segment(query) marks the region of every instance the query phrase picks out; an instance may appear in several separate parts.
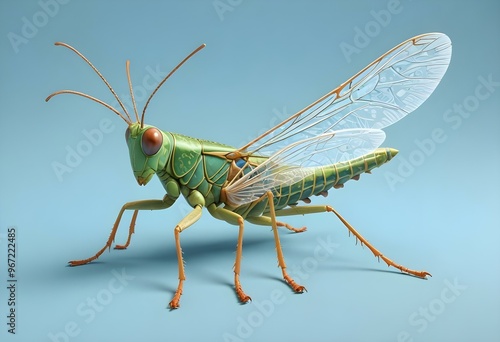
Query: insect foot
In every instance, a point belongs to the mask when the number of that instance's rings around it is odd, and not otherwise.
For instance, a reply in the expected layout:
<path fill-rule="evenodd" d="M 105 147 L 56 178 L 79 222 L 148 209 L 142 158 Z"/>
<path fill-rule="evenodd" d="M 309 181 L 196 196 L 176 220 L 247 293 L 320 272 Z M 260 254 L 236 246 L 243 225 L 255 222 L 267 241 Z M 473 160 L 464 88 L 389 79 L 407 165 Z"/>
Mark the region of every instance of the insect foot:
<path fill-rule="evenodd" d="M 169 304 L 169 308 L 172 310 L 179 308 L 180 304 L 179 305 L 180 297 L 182 294 L 182 290 L 177 290 L 173 298 Z"/>
<path fill-rule="evenodd" d="M 68 264 L 71 266 L 80 266 L 86 264 L 90 262 L 90 260 L 73 260 L 68 262 Z"/>
<path fill-rule="evenodd" d="M 396 268 L 400 270 L 401 272 L 405 273 L 424 279 L 428 276 L 432 276 L 431 274 L 425 271 L 418 271 L 407 268 L 401 265 L 396 263 L 390 259 L 380 253 L 377 249 L 373 248 L 373 249 L 368 246 L 373 253 L 377 258 L 381 258 L 388 266 L 389 267 L 391 266 Z"/>
<path fill-rule="evenodd" d="M 235 284 L 235 291 L 238 298 L 242 304 L 244 304 L 250 301 L 251 301 L 251 297 L 247 295 L 246 294 L 243 290 L 239 280 L 239 271 L 240 265 L 239 267 L 239 262 L 235 262 L 235 276 L 234 280 Z M 238 244 L 239 247 L 242 244 Z M 238 257 L 241 258 L 241 257 L 242 256 Z"/>
<path fill-rule="evenodd" d="M 284 222 L 279 222 L 278 220 L 277 225 L 279 227 L 284 227 L 291 231 L 296 233 L 300 233 L 306 231 L 307 229 L 307 227 L 296 228 Z"/>
<path fill-rule="evenodd" d="M 299 293 L 303 293 L 305 290 L 307 293 L 307 289 L 303 286 L 296 283 L 290 276 L 286 275 L 284 277 L 285 280 L 288 284 L 293 290 L 294 292 Z"/>
<path fill-rule="evenodd" d="M 356 241 L 360 241 L 361 245 L 365 245 L 379 260 L 381 258 L 389 267 L 391 266 L 396 268 L 405 273 L 421 278 L 426 279 L 427 276 L 432 276 L 431 274 L 425 271 L 418 271 L 410 269 L 395 262 L 385 256 L 377 249 L 371 244 L 352 226 L 331 206 L 326 206 L 325 208 L 327 212 L 331 212 L 335 214 L 339 219 L 346 227 L 355 237 Z"/>
<path fill-rule="evenodd" d="M 241 303 L 244 304 L 250 301 L 252 301 L 251 297 L 245 294 L 246 293 L 242 290 L 241 286 L 237 286 L 235 289 L 237 295 Z"/>

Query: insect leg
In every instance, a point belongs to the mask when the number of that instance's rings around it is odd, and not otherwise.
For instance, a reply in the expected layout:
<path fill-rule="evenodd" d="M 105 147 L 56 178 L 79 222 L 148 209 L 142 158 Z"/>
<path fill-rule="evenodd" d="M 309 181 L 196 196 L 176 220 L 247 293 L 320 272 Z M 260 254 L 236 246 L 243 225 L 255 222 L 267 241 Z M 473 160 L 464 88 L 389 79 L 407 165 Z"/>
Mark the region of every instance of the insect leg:
<path fill-rule="evenodd" d="M 370 243 L 348 222 L 332 207 L 327 205 L 316 205 L 312 206 L 298 206 L 291 208 L 284 209 L 276 211 L 276 216 L 302 215 L 306 214 L 326 212 L 333 212 L 352 234 L 359 240 L 362 245 L 366 245 L 369 250 L 373 253 L 375 257 L 380 258 L 388 265 L 396 268 L 403 272 L 422 278 L 426 278 L 427 275 L 431 276 L 431 274 L 425 271 L 419 271 L 411 269 L 396 263 L 384 255 Z"/>
<path fill-rule="evenodd" d="M 273 195 L 271 191 L 268 191 L 267 193 L 269 208 L 270 215 L 277 253 L 278 263 L 282 271 L 282 275 L 285 280 L 295 292 L 301 293 L 306 290 L 305 287 L 298 284 L 290 277 L 286 271 L 286 267 L 280 242 L 277 227 L 276 213 L 274 207 Z"/>
<path fill-rule="evenodd" d="M 272 226 L 272 222 L 271 217 L 266 216 L 262 215 L 263 216 L 247 217 L 246 216 L 246 220 L 253 224 L 267 226 Z M 278 221 L 276 221 L 277 226 L 280 227 L 284 227 L 296 233 L 298 233 L 306 231 L 307 229 L 305 226 L 300 228 L 296 228 L 284 222 Z"/>
<path fill-rule="evenodd" d="M 125 244 L 123 245 L 115 245 L 114 249 L 125 249 L 129 246 L 131 239 L 132 234 L 136 233 L 135 232 L 135 224 L 138 213 L 139 210 L 135 210 L 133 214 L 129 228 L 129 232 L 127 240 Z"/>
<path fill-rule="evenodd" d="M 239 226 L 238 239 L 236 251 L 236 257 L 234 267 L 234 275 L 235 290 L 238 297 L 241 302 L 246 303 L 252 299 L 243 291 L 239 278 L 241 266 L 242 252 L 243 239 L 244 227 L 244 221 L 242 217 L 238 214 L 226 209 L 222 207 L 217 207 L 213 204 L 207 207 L 212 216 L 218 219 L 223 220 L 231 224 Z"/>
<path fill-rule="evenodd" d="M 202 205 L 199 204 L 194 207 L 194 209 L 177 224 L 174 230 L 174 234 L 175 240 L 177 257 L 178 261 L 179 283 L 176 291 L 169 305 L 170 309 L 175 309 L 179 307 L 179 301 L 182 294 L 183 283 L 185 279 L 184 264 L 180 242 L 180 233 L 189 227 L 194 223 L 200 219 L 202 212 Z"/>
<path fill-rule="evenodd" d="M 129 202 L 123 205 L 118 215 L 105 246 L 101 249 L 93 256 L 89 258 L 80 260 L 73 260 L 68 262 L 72 266 L 77 266 L 85 264 L 90 262 L 98 258 L 106 249 L 110 249 L 113 242 L 120 222 L 123 214 L 125 210 L 158 210 L 165 209 L 171 206 L 176 200 L 167 195 L 161 200 L 143 200 L 139 201 Z M 131 222 L 131 227 L 135 223 L 133 216 L 133 222 Z"/>

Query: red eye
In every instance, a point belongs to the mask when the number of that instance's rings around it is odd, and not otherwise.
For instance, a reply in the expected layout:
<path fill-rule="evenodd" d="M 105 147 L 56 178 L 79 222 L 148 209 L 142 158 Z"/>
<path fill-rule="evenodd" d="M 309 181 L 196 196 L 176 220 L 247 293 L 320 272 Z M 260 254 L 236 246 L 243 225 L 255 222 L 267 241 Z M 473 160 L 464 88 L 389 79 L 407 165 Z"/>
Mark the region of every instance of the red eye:
<path fill-rule="evenodd" d="M 158 129 L 151 127 L 144 132 L 142 136 L 142 150 L 147 156 L 151 156 L 157 153 L 162 146 L 163 138 L 161 133 Z"/>

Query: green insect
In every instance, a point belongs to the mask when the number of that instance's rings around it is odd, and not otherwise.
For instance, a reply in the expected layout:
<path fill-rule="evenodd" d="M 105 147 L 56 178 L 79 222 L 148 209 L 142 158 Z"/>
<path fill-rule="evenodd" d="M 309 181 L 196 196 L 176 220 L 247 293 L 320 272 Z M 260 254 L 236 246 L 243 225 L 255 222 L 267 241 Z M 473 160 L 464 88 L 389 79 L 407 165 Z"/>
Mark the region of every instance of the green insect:
<path fill-rule="evenodd" d="M 105 246 L 90 258 L 68 262 L 72 266 L 83 265 L 96 259 L 112 245 L 124 210 L 133 210 L 127 242 L 123 245 L 116 245 L 117 250 L 128 248 L 139 210 L 168 209 L 182 194 L 193 210 L 175 226 L 174 233 L 178 264 L 179 284 L 169 306 L 173 309 L 178 308 L 185 278 L 180 233 L 200 219 L 204 206 L 213 217 L 239 227 L 234 268 L 234 283 L 237 296 L 242 303 L 250 300 L 239 282 L 245 220 L 254 224 L 272 227 L 276 247 L 278 263 L 285 281 L 295 292 L 302 293 L 306 288 L 296 283 L 287 272 L 277 228 L 283 227 L 295 232 L 303 232 L 306 228 L 295 228 L 284 222 L 278 221 L 276 217 L 326 212 L 334 213 L 353 235 L 377 257 L 401 271 L 424 279 L 430 273 L 410 269 L 394 262 L 385 256 L 364 238 L 330 205 L 309 205 L 311 196 L 326 195 L 331 188 L 341 188 L 347 180 L 354 179 L 391 160 L 399 151 L 391 148 L 379 148 L 385 138 L 383 128 L 396 122 L 420 106 L 434 90 L 447 70 L 451 56 L 451 42 L 445 34 L 430 33 L 417 36 L 405 41 L 384 54 L 338 87 L 242 147 L 238 148 L 164 131 L 145 124 L 144 117 L 148 104 L 156 92 L 173 73 L 192 56 L 206 45 L 201 45 L 185 58 L 162 80 L 146 102 L 140 120 L 133 93 L 128 60 L 125 67 L 136 120 L 135 124 L 113 89 L 97 69 L 77 50 L 65 43 L 55 43 L 70 49 L 82 58 L 102 79 L 121 106 L 123 113 L 95 97 L 72 90 L 61 90 L 50 95 L 46 100 L 63 93 L 79 95 L 97 102 L 113 111 L 127 123 L 125 136 L 133 172 L 139 185 L 146 185 L 156 173 L 166 192 L 163 199 L 142 200 L 123 204 Z"/>

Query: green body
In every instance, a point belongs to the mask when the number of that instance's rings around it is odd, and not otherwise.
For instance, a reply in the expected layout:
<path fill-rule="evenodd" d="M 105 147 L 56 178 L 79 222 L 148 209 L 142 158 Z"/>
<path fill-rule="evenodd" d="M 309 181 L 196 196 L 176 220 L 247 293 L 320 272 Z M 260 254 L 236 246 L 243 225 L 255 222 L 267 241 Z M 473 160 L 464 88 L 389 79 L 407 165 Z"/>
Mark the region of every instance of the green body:
<path fill-rule="evenodd" d="M 234 147 L 173 133 L 161 131 L 163 138 L 163 145 L 156 154 L 148 157 L 142 151 L 140 145 L 142 133 L 153 126 L 145 126 L 141 129 L 139 125 L 135 124 L 129 127 L 131 132 L 127 142 L 129 147 L 131 163 L 136 177 L 141 185 L 147 183 L 155 173 L 158 176 L 169 197 L 175 200 L 181 193 L 192 207 L 200 203 L 200 193 L 203 198 L 202 203 L 206 208 L 213 204 L 218 207 L 223 204 L 225 208 L 246 218 L 261 216 L 269 213 L 269 205 L 267 197 L 247 204 L 235 207 L 223 201 L 221 194 L 222 190 L 229 180 L 231 169 L 234 165 L 234 161 L 224 157 L 225 154 L 236 151 Z M 276 210 L 295 205 L 299 200 L 307 200 L 310 196 L 323 194 L 333 187 L 342 187 L 345 182 L 351 179 L 357 179 L 361 173 L 368 172 L 390 160 L 398 151 L 394 149 L 384 148 L 379 148 L 372 153 L 349 161 L 321 167 L 316 167 L 314 173 L 291 185 L 275 189 L 274 204 Z M 255 157 L 250 157 L 249 162 L 259 164 L 266 159 Z M 147 180 L 142 183 L 139 179 Z"/>
<path fill-rule="evenodd" d="M 182 194 L 193 209 L 178 222 L 174 229 L 179 279 L 177 289 L 169 305 L 173 309 L 178 308 L 185 278 L 180 233 L 200 219 L 204 206 L 213 217 L 239 227 L 234 268 L 234 282 L 236 294 L 243 304 L 251 299 L 243 290 L 239 280 L 245 220 L 255 224 L 272 227 L 278 262 L 284 279 L 297 294 L 305 291 L 305 287 L 296 283 L 286 270 L 286 266 L 278 234 L 278 227 L 284 227 L 295 232 L 303 232 L 305 227 L 298 229 L 278 220 L 276 217 L 326 212 L 334 213 L 350 232 L 378 258 L 401 271 L 423 278 L 430 274 L 424 271 L 413 270 L 396 263 L 384 255 L 364 238 L 330 205 L 316 205 L 296 206 L 299 201 L 310 202 L 309 196 L 326 195 L 329 189 L 342 187 L 344 183 L 389 161 L 396 155 L 397 151 L 389 148 L 377 148 L 386 136 L 380 130 L 396 122 L 420 106 L 437 86 L 448 66 L 451 55 L 451 42 L 447 36 L 439 33 L 430 33 L 411 38 L 393 48 L 336 88 L 239 149 L 217 143 L 162 131 L 155 127 L 145 125 L 144 117 L 150 100 L 167 79 L 186 61 L 206 45 L 201 45 L 185 58 L 159 83 L 146 102 L 140 120 L 135 102 L 128 61 L 125 66 L 136 120 L 135 124 L 123 103 L 100 72 L 79 51 L 64 43 L 55 43 L 71 50 L 81 57 L 100 77 L 123 109 L 123 114 L 108 104 L 90 95 L 72 90 L 62 90 L 47 96 L 46 101 L 58 94 L 72 94 L 85 97 L 110 109 L 128 124 L 125 134 L 134 175 L 139 185 L 146 185 L 154 175 L 158 176 L 166 192 L 164 198 L 127 202 L 122 206 L 105 246 L 90 258 L 70 261 L 71 266 L 83 265 L 95 260 L 112 245 L 124 211 L 133 210 L 127 243 L 115 247 L 119 249 L 128 248 L 139 210 L 161 210 L 169 208 Z M 310 158 L 317 155 L 327 158 L 328 151 L 336 161 L 347 155 L 354 159 L 345 162 L 297 170 L 298 165 L 308 165 L 313 162 L 322 163 L 323 159 L 316 161 Z M 247 149 L 257 151 L 282 147 L 274 156 L 256 156 L 248 153 Z M 360 151 L 371 152 L 358 158 Z"/>

